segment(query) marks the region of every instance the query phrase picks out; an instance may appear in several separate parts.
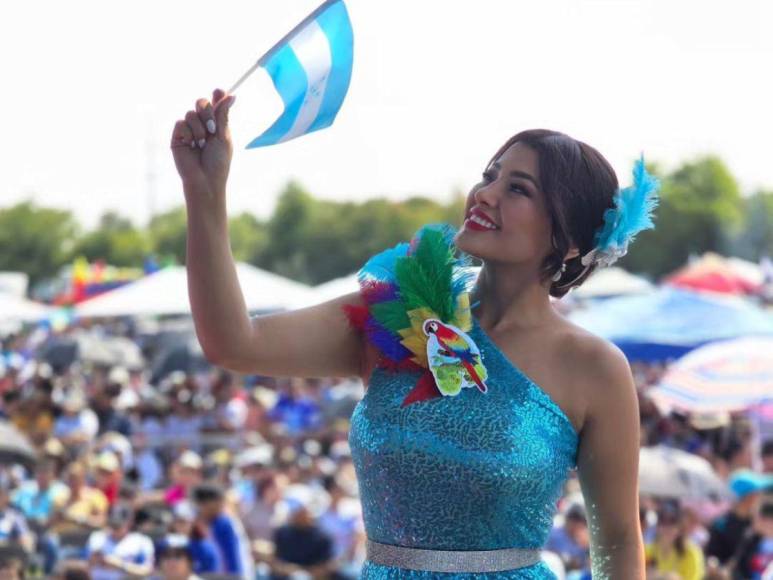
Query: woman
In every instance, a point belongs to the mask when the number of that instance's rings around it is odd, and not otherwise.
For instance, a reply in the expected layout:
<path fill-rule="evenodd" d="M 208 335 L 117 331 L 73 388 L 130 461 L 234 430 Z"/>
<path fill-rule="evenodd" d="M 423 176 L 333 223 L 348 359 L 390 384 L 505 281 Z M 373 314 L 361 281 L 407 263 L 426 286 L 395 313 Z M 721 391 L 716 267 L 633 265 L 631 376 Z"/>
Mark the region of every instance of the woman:
<path fill-rule="evenodd" d="M 677 503 L 666 503 L 657 511 L 657 524 L 655 540 L 646 546 L 646 553 L 647 563 L 658 573 L 677 573 L 682 580 L 703 580 L 705 573 L 705 561 L 702 549 L 689 538 L 685 525 L 684 515 Z"/>
<path fill-rule="evenodd" d="M 488 367 L 489 393 L 464 388 L 463 396 L 399 405 L 416 380 L 414 373 L 386 374 L 377 369 L 374 351 L 351 326 L 341 309 L 363 307 L 361 294 L 351 294 L 311 308 L 249 319 L 229 247 L 225 191 L 232 153 L 227 113 L 236 98 L 217 89 L 211 102 L 203 98 L 175 126 L 170 143 L 185 195 L 188 213 L 187 264 L 190 298 L 199 340 L 209 361 L 235 371 L 265 375 L 313 377 L 361 375 L 370 386 L 355 414 L 350 439 L 360 482 L 369 549 L 364 578 L 431 578 L 436 571 L 455 570 L 463 578 L 553 578 L 537 554 L 552 524 L 552 512 L 568 470 L 577 467 L 588 509 L 594 577 L 630 580 L 644 577 L 644 552 L 638 520 L 637 482 L 639 430 L 637 396 L 630 368 L 621 350 L 565 320 L 550 306 L 550 295 L 560 297 L 594 271 L 595 234 L 604 223 L 604 212 L 612 206 L 618 184 L 613 170 L 596 150 L 569 137 L 546 131 L 526 132 L 510 140 L 495 154 L 482 180 L 468 195 L 465 222 L 455 241 L 458 248 L 484 261 L 473 295 L 474 335 Z"/>

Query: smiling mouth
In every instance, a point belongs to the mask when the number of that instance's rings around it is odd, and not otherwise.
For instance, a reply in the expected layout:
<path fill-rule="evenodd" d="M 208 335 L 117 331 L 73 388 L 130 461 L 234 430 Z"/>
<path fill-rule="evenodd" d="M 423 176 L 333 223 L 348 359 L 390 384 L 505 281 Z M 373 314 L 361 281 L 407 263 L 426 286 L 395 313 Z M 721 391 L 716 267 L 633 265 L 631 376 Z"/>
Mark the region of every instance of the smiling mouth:
<path fill-rule="evenodd" d="M 482 228 L 489 230 L 498 230 L 499 228 L 496 224 L 480 216 L 479 214 L 473 213 L 466 220 Z"/>

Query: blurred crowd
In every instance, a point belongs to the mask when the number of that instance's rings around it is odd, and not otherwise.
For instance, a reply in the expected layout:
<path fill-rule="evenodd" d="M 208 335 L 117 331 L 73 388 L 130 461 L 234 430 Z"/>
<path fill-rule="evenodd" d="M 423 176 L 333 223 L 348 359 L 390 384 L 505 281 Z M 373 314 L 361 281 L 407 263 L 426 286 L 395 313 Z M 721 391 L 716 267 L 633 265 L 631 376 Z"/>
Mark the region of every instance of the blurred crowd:
<path fill-rule="evenodd" d="M 216 368 L 173 370 L 153 379 L 147 365 L 128 366 L 85 363 L 76 357 L 65 365 L 39 356 L 52 334 L 36 329 L 5 338 L 0 369 L 0 422 L 24 434 L 31 445 L 29 449 L 0 434 L 0 579 L 34 577 L 113 579 L 131 577 L 174 579 L 213 578 L 256 579 L 357 578 L 364 559 L 364 532 L 353 465 L 347 441 L 350 414 L 365 390 L 359 380 L 274 379 L 235 375 Z M 632 364 L 640 397 L 642 446 L 665 445 L 706 458 L 726 485 L 728 496 L 687 499 L 641 495 L 640 512 L 650 578 L 694 580 L 704 578 L 773 578 L 773 495 L 767 495 L 773 475 L 773 441 L 762 439 L 742 412 L 710 422 L 673 413 L 664 415 L 646 394 L 665 371 L 665 365 Z M 543 558 L 560 579 L 590 578 L 589 527 L 577 477 L 573 472 L 566 485 Z M 130 327 L 96 327 L 87 330 L 100 337 L 118 333 L 138 342 Z"/>

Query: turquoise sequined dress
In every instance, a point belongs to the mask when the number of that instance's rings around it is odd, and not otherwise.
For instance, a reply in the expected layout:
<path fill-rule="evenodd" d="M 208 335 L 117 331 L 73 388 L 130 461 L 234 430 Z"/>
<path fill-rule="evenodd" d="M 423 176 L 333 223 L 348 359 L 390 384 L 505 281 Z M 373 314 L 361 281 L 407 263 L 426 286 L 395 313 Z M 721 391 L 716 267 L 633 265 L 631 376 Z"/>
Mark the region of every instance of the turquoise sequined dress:
<path fill-rule="evenodd" d="M 371 540 L 381 543 L 435 550 L 491 550 L 505 548 L 543 548 L 551 528 L 556 505 L 569 472 L 576 467 L 578 436 L 571 422 L 551 397 L 511 363 L 475 321 L 469 334 L 478 346 L 489 374 L 487 394 L 472 388 L 463 389 L 458 396 L 438 398 L 401 407 L 402 400 L 415 384 L 419 375 L 411 372 L 393 372 L 378 368 L 372 373 L 366 393 L 353 412 L 349 439 L 360 488 L 366 532 Z M 547 579 L 556 577 L 543 563 L 509 571 L 481 574 L 455 574 L 409 570 L 366 562 L 361 577 L 367 580 L 442 578 L 514 580 Z"/>

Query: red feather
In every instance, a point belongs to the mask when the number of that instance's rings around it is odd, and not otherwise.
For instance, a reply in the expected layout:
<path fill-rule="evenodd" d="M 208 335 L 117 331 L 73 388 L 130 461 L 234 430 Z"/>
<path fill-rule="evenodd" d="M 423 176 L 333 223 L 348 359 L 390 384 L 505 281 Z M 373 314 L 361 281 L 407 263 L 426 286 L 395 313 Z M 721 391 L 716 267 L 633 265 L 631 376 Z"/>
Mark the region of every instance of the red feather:
<path fill-rule="evenodd" d="M 404 407 L 413 403 L 440 397 L 442 396 L 435 383 L 434 377 L 430 371 L 426 370 L 412 390 L 407 394 L 400 407 Z"/>
<path fill-rule="evenodd" d="M 349 304 L 342 306 L 348 319 L 350 325 L 360 331 L 364 331 L 366 322 L 369 316 L 369 311 L 367 306 L 364 306 Z"/>

